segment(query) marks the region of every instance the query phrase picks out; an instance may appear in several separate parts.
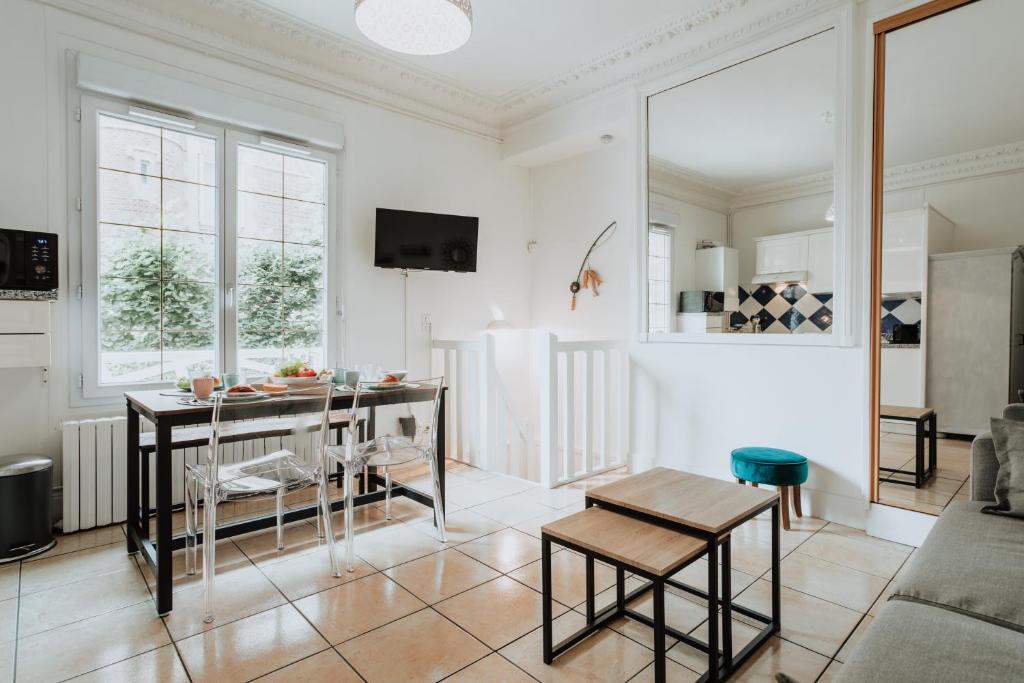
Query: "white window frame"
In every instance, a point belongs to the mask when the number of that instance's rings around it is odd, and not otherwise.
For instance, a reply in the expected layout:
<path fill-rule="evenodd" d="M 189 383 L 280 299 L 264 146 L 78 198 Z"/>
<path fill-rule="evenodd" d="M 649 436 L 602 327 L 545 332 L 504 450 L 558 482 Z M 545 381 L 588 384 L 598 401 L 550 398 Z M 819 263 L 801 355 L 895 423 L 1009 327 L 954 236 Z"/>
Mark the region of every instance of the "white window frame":
<path fill-rule="evenodd" d="M 652 233 L 664 237 L 667 241 L 667 257 L 663 257 L 668 263 L 667 277 L 664 281 L 665 297 L 666 301 L 665 305 L 666 309 L 664 324 L 666 329 L 664 333 L 671 333 L 673 329 L 672 320 L 673 298 L 672 278 L 674 231 L 670 226 L 651 224 L 648 228 L 648 244 Z M 652 258 L 662 258 L 651 255 L 648 248 L 647 254 L 648 266 L 648 274 L 650 271 L 650 262 Z M 647 281 L 648 294 L 647 305 L 649 310 L 653 304 L 649 301 L 650 276 Z"/>
<path fill-rule="evenodd" d="M 98 201 L 97 165 L 98 116 L 102 113 L 142 123 L 213 137 L 217 145 L 217 277 L 215 313 L 218 327 L 214 354 L 216 367 L 221 373 L 237 366 L 237 313 L 234 300 L 235 263 L 229 255 L 235 255 L 237 174 L 236 149 L 239 142 L 260 148 L 267 139 L 260 133 L 206 118 L 188 117 L 188 126 L 176 125 L 172 119 L 156 121 L 131 115 L 129 102 L 117 98 L 80 94 L 74 114 L 79 132 L 78 145 L 69 135 L 69 148 L 79 152 L 78 179 L 72 177 L 69 188 L 80 187 L 80 230 L 72 232 L 68 253 L 80 255 L 77 306 L 72 306 L 73 330 L 76 317 L 82 336 L 80 345 L 71 344 L 70 369 L 80 377 L 76 386 L 72 386 L 72 406 L 108 404 L 126 392 L 170 388 L 174 381 L 114 384 L 100 384 L 99 346 Z M 327 164 L 324 308 L 324 341 L 325 365 L 330 366 L 338 354 L 340 343 L 338 319 L 341 274 L 333 265 L 339 263 L 341 240 L 337 230 L 339 170 L 337 151 L 299 143 L 294 154 L 281 147 L 265 145 L 266 151 L 323 161 Z M 72 268 L 70 274 L 73 279 L 76 269 Z M 72 152 L 70 168 L 74 168 Z"/>

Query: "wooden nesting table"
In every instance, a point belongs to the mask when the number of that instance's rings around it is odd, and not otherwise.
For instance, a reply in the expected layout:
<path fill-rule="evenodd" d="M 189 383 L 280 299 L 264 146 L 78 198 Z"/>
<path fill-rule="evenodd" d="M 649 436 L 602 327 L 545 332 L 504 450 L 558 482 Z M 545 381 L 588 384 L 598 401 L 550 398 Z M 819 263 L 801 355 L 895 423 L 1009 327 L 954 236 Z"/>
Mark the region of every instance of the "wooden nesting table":
<path fill-rule="evenodd" d="M 708 642 L 704 643 L 666 626 L 667 634 L 708 654 L 708 670 L 700 680 L 716 681 L 725 679 L 781 628 L 780 588 L 780 497 L 778 492 L 745 487 L 735 483 L 660 467 L 587 491 L 586 508 L 597 507 L 698 538 L 708 562 L 707 592 L 670 578 L 665 578 L 665 584 L 697 596 L 707 601 L 709 619 Z M 771 510 L 772 544 L 771 616 L 765 615 L 745 607 L 731 604 L 731 531 L 769 509 Z M 733 611 L 765 624 L 757 636 L 738 653 L 733 653 L 732 630 Z M 588 608 L 588 630 L 592 632 L 612 619 L 622 615 L 637 618 L 627 611 L 623 614 L 618 601 L 596 615 Z M 626 602 L 656 586 L 654 580 L 624 596 L 624 574 L 617 571 L 617 593 Z M 593 593 L 592 563 L 588 562 L 588 596 Z M 550 553 L 550 540 L 542 540 L 542 550 Z M 719 633 L 717 614 L 720 606 L 722 631 Z"/>
<path fill-rule="evenodd" d="M 880 405 L 880 419 L 910 422 L 915 426 L 915 467 L 913 471 L 881 466 L 877 469 L 884 472 L 913 476 L 913 481 L 888 478 L 886 482 L 909 485 L 919 488 L 928 480 L 934 476 L 937 468 L 937 415 L 934 409 L 926 407 L 915 407 L 886 405 Z M 928 466 L 925 465 L 924 428 L 928 423 Z"/>

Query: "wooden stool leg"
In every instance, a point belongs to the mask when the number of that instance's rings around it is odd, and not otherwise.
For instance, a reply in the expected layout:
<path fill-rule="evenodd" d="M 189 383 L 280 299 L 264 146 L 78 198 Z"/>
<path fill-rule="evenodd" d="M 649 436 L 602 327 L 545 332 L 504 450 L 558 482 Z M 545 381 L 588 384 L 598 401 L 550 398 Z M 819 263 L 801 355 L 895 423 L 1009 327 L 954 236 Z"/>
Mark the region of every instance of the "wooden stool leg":
<path fill-rule="evenodd" d="M 752 482 L 752 484 L 751 484 L 753 488 L 759 488 L 759 483 L 757 482 Z"/>
<path fill-rule="evenodd" d="M 747 484 L 746 483 L 746 481 L 742 479 L 738 478 L 736 480 L 738 484 L 743 485 Z"/>
<path fill-rule="evenodd" d="M 795 514 L 797 518 L 802 518 L 802 511 L 801 490 L 800 485 L 795 485 L 792 490 L 793 506 Z"/>
<path fill-rule="evenodd" d="M 780 506 L 782 515 L 782 527 L 786 530 L 790 530 L 790 486 L 780 486 L 781 498 L 781 502 Z"/>

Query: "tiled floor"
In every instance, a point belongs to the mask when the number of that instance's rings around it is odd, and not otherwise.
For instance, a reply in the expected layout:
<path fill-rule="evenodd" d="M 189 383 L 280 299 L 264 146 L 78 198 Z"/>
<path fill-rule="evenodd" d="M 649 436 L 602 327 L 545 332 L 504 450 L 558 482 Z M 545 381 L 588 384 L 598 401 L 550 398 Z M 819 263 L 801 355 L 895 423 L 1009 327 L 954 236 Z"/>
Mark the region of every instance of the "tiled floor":
<path fill-rule="evenodd" d="M 61 537 L 58 547 L 41 558 L 0 569 L 0 680 L 53 681 L 76 677 L 94 681 L 302 681 L 653 681 L 651 632 L 632 621 L 623 621 L 583 642 L 549 668 L 541 662 L 538 529 L 548 520 L 582 508 L 583 489 L 618 475 L 609 475 L 554 492 L 450 462 L 449 545 L 435 541 L 427 509 L 404 500 L 395 501 L 395 520 L 385 521 L 381 508 L 361 508 L 357 515 L 357 572 L 333 579 L 313 524 L 301 522 L 288 526 L 286 551 L 276 551 L 273 529 L 220 542 L 217 548 L 217 620 L 209 625 L 202 623 L 202 589 L 195 577 L 185 577 L 181 557 L 176 557 L 175 610 L 165 620 L 156 616 L 150 596 L 151 575 L 124 552 L 123 530 L 117 527 Z M 912 548 L 868 537 L 859 531 L 805 517 L 783 534 L 783 630 L 733 680 L 765 681 L 782 669 L 799 681 L 829 680 L 873 617 Z M 758 518 L 735 532 L 733 585 L 738 603 L 769 612 L 770 520 Z M 580 627 L 584 561 L 568 550 L 554 554 L 555 635 Z M 707 631 L 703 607 L 683 594 L 670 594 L 666 608 L 669 624 L 700 637 Z M 703 669 L 703 656 L 682 643 L 671 643 L 669 673 L 671 681 L 693 681 Z M 601 605 L 613 599 L 613 573 L 602 565 L 595 574 Z M 683 580 L 702 587 L 707 576 L 703 560 L 681 572 Z M 734 631 L 737 648 L 754 636 L 756 629 L 737 621 Z M 649 599 L 641 598 L 634 607 L 649 610 Z"/>
<path fill-rule="evenodd" d="M 912 477 L 882 472 L 879 487 L 879 503 L 937 515 L 953 500 L 969 500 L 969 485 L 971 440 L 939 438 L 937 442 L 937 468 L 935 476 L 918 489 L 904 484 L 890 483 L 894 480 L 912 480 Z M 914 471 L 915 437 L 904 434 L 883 432 L 880 441 L 880 459 L 883 466 Z"/>

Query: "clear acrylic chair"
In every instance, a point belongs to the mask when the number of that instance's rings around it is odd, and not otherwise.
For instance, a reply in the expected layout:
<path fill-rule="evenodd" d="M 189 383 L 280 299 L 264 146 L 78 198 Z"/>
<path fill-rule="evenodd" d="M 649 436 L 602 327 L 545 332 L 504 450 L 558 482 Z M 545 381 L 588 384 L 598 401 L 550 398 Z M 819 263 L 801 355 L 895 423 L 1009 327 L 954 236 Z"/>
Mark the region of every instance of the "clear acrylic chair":
<path fill-rule="evenodd" d="M 318 523 L 322 517 L 333 576 L 341 576 L 335 549 L 327 484 L 326 451 L 330 436 L 330 409 L 335 386 L 327 384 L 291 392 L 289 396 L 244 400 L 225 399 L 219 392 L 212 398 L 213 412 L 210 437 L 205 459 L 186 468 L 186 573 L 195 575 L 199 503 L 201 498 L 204 512 L 203 535 L 204 622 L 210 623 L 214 620 L 217 505 L 224 502 L 276 497 L 277 547 L 284 549 L 283 523 L 285 495 L 291 491 L 311 486 L 318 486 Z M 248 408 L 269 403 L 273 404 L 275 417 L 260 420 L 266 449 L 278 448 L 264 455 L 238 463 L 222 463 L 222 439 L 232 433 L 232 420 L 244 419 Z"/>
<path fill-rule="evenodd" d="M 440 542 L 447 542 L 443 510 L 441 506 L 440 472 L 436 460 L 439 410 L 443 386 L 443 377 L 404 383 L 404 388 L 375 390 L 367 388 L 367 383 L 359 383 L 355 388 L 349 423 L 349 435 L 345 445 L 327 448 L 328 457 L 341 464 L 344 470 L 346 567 L 349 572 L 354 571 L 355 542 L 353 504 L 355 475 L 367 467 L 383 472 L 385 483 L 385 517 L 391 519 L 392 470 L 424 463 L 428 464 L 433 486 L 434 518 Z M 356 432 L 358 410 L 368 394 L 384 393 L 401 392 L 396 401 L 387 401 L 387 405 L 404 406 L 413 419 L 411 425 L 405 415 L 401 420 L 396 417 L 393 430 L 399 434 L 390 433 L 360 442 Z M 375 422 L 378 431 L 385 422 L 378 416 Z"/>

